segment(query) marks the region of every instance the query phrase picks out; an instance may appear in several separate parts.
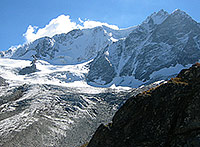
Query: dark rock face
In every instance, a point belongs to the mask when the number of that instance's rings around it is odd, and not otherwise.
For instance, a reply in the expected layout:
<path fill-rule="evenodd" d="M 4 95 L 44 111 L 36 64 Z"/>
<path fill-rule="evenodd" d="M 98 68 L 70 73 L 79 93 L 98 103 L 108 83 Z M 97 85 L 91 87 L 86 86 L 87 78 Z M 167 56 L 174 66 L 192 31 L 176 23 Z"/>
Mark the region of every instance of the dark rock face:
<path fill-rule="evenodd" d="M 3 104 L 7 103 L 11 101 L 15 101 L 21 98 L 28 89 L 28 87 L 25 83 L 24 85 L 20 86 L 6 92 L 6 96 L 5 94 L 1 95 L 0 96 L 0 106 Z M 1 91 L 3 93 L 2 91 L 6 91 L 6 90 L 2 88 Z M 1 114 L 0 116 L 0 120 L 2 120 Z M 9 88 L 7 87 L 6 87 L 7 89 Z"/>
<path fill-rule="evenodd" d="M 53 39 L 49 37 L 44 37 L 42 38 L 41 38 L 37 40 L 32 43 L 28 44 L 23 45 L 25 46 L 19 47 L 16 51 L 15 53 L 14 51 L 13 58 L 20 58 L 27 54 L 28 53 L 32 51 L 33 52 L 35 53 L 31 55 L 36 55 L 37 58 L 45 57 L 52 58 L 54 57 L 56 51 L 57 51 L 55 47 L 53 45 Z"/>
<path fill-rule="evenodd" d="M 28 66 L 20 70 L 19 73 L 20 75 L 24 75 L 36 72 L 37 71 L 38 71 L 35 64 L 30 65 L 32 66 Z"/>
<path fill-rule="evenodd" d="M 2 86 L 7 85 L 6 80 L 1 77 L 0 78 L 0 86 Z"/>
<path fill-rule="evenodd" d="M 87 81 L 94 82 L 98 83 L 98 84 L 102 85 L 110 83 L 115 76 L 116 74 L 115 70 L 113 66 L 110 62 L 111 61 L 107 60 L 105 53 L 103 57 L 101 55 L 98 59 L 97 57 L 90 66 L 91 73 L 90 71 L 87 76 Z M 102 81 L 99 84 L 98 82 L 98 81 Z M 100 77 L 98 76 L 101 75 Z M 105 70 L 106 69 L 108 70 Z M 96 72 L 97 71 L 99 72 Z"/>
<path fill-rule="evenodd" d="M 194 64 L 191 68 L 187 69 L 181 71 L 176 78 L 173 78 L 166 83 L 161 85 L 156 88 L 151 89 L 127 100 L 127 101 L 119 110 L 115 115 L 111 123 L 106 126 L 100 125 L 90 142 L 88 147 L 123 147 L 146 146 L 150 147 L 161 146 L 170 147 L 185 146 L 189 146 L 200 147 L 200 89 L 200 64 Z"/>

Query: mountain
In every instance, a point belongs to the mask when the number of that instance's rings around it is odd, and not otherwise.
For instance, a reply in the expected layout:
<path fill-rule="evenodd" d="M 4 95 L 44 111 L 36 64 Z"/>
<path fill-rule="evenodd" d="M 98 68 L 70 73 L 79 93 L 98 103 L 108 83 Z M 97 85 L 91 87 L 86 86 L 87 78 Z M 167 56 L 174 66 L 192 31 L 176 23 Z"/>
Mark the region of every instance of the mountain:
<path fill-rule="evenodd" d="M 79 83 L 74 87 L 70 85 L 68 86 L 56 83 L 54 78 L 63 78 L 58 76 L 62 71 L 49 74 L 46 80 L 44 74 L 43 77 L 37 72 L 26 75 L 13 75 L 8 71 L 10 70 L 15 73 L 16 68 L 10 68 L 7 66 L 0 66 L 1 70 L 7 70 L 7 75 L 11 74 L 12 79 L 5 81 L 9 83 L 0 85 L 0 147 L 14 147 L 18 146 L 23 147 L 47 146 L 64 147 L 78 147 L 82 144 L 90 139 L 92 135 L 100 124 L 110 122 L 113 115 L 126 100 L 131 95 L 135 95 L 151 87 L 156 87 L 157 83 L 153 84 L 148 87 L 143 87 L 135 89 L 105 88 L 85 87 Z M 51 84 L 43 84 L 43 82 L 48 83 L 48 78 L 53 80 Z M 39 83 L 35 82 L 38 77 Z M 45 71 L 40 71 L 42 75 Z M 24 76 L 24 81 L 20 79 Z M 8 63 L 11 59 L 7 59 Z M 42 65 L 46 67 L 50 65 Z M 24 60 L 21 64 L 25 63 Z"/>
<path fill-rule="evenodd" d="M 199 137 L 200 133 L 199 129 L 200 127 L 200 89 L 200 65 L 199 63 L 192 66 L 191 68 L 182 70 L 175 79 L 174 77 L 166 83 L 137 95 L 137 96 L 129 98 L 123 106 L 117 111 L 112 120 L 112 122 L 107 125 L 100 125 L 90 142 L 89 141 L 88 147 L 127 147 L 146 146 L 151 147 L 156 146 L 163 147 L 188 146 L 192 146 L 196 147 L 200 146 L 200 141 Z"/>
<path fill-rule="evenodd" d="M 123 29 L 119 30 L 114 30 L 108 27 L 104 26 L 101 26 L 90 29 L 86 29 L 80 30 L 79 29 L 73 30 L 66 34 L 58 34 L 52 37 L 53 38 L 48 37 L 44 37 L 36 40 L 35 41 L 28 44 L 25 44 L 15 49 L 11 49 L 6 52 L 1 52 L 0 55 L 2 56 L 9 57 L 13 59 L 17 59 L 32 60 L 32 55 L 34 55 L 39 59 L 44 60 L 52 64 L 68 65 L 82 63 L 88 61 L 92 59 L 96 56 L 97 52 L 104 48 L 111 43 L 120 39 L 123 38 L 127 37 L 128 35 L 134 28 Z"/>
<path fill-rule="evenodd" d="M 142 100 L 139 106 L 135 109 L 131 109 L 131 116 L 146 120 L 150 123 L 149 118 L 155 118 L 152 111 L 144 112 L 144 117 L 139 113 L 146 109 L 151 110 L 151 106 L 157 105 L 161 100 L 161 105 L 159 109 L 168 111 L 159 111 L 159 114 L 166 113 L 173 117 L 172 122 L 176 121 L 179 111 L 182 118 L 182 106 L 187 110 L 186 114 L 193 110 L 193 101 L 182 99 L 188 91 L 194 101 L 192 92 L 196 93 L 195 84 L 197 81 L 188 82 L 183 80 L 183 73 L 177 78 L 171 81 L 171 85 L 178 90 L 184 85 L 186 86 L 182 90 L 183 94 L 175 90 L 170 91 L 170 82 L 159 81 L 147 86 L 139 86 L 174 76 L 184 67 L 188 67 L 193 63 L 199 60 L 199 29 L 200 25 L 184 12 L 179 9 L 170 14 L 162 10 L 151 15 L 140 25 L 126 29 L 114 30 L 106 26 L 102 26 L 89 29 L 73 30 L 66 34 L 58 34 L 52 37 L 44 37 L 18 47 L 13 47 L 4 52 L 0 52 L 0 94 L 0 146 L 6 147 L 25 146 L 57 146 L 78 147 L 89 140 L 94 132 L 101 123 L 107 124 L 112 118 L 114 114 L 125 102 L 130 97 L 163 83 L 155 94 L 155 97 L 151 97 L 151 91 L 141 94 Z M 122 126 L 128 118 L 124 110 L 125 104 L 117 114 L 113 122 L 120 122 Z M 168 94 L 166 99 L 163 100 L 156 97 L 159 93 L 160 89 L 162 94 Z M 176 92 L 179 97 L 175 106 L 173 102 L 177 97 L 169 97 Z M 189 71 L 184 74 L 190 78 L 197 73 Z M 169 121 L 161 117 L 161 125 Z M 190 117 L 185 118 L 186 125 L 190 121 Z M 192 71 L 200 68 L 195 64 Z M 152 101 L 152 105 L 148 105 L 147 100 Z M 164 85 L 167 85 L 167 92 L 164 91 Z M 132 104 L 133 98 L 126 102 Z M 128 125 L 124 130 L 131 130 Z M 172 125 L 171 129 L 173 134 L 174 125 Z M 186 134 L 191 131 L 186 129 Z M 173 110 L 179 110 L 171 112 L 171 106 Z M 142 130 L 139 125 L 135 126 Z M 125 88 L 120 86 L 131 86 Z M 105 139 L 106 143 L 111 141 Z M 122 122 L 119 117 L 123 117 Z M 151 133 L 151 129 L 146 131 Z M 124 132 L 120 132 L 122 136 Z M 184 101 L 178 101 L 180 99 Z"/>
<path fill-rule="evenodd" d="M 200 60 L 200 25 L 186 13 L 178 9 L 170 14 L 162 9 L 158 12 L 155 12 L 139 25 L 131 28 L 115 30 L 105 26 L 101 26 L 89 29 L 79 29 L 73 30 L 66 34 L 58 34 L 52 37 L 45 37 L 38 39 L 33 42 L 26 44 L 16 48 L 12 48 L 5 52 L 1 52 L 0 56 L 15 59 L 32 60 L 32 55 L 35 55 L 38 59 L 46 61 L 54 65 L 75 65 L 81 63 L 87 63 L 89 67 L 88 72 L 84 75 L 86 80 L 89 85 L 100 87 L 109 87 L 114 84 L 120 86 L 138 87 L 144 84 L 148 85 L 153 82 L 161 80 L 166 80 L 171 77 L 175 77 L 181 69 L 189 67 Z"/>
<path fill-rule="evenodd" d="M 153 14 L 146 19 L 142 24 L 138 26 L 125 38 L 113 43 L 105 48 L 106 49 L 100 51 L 93 61 L 90 63 L 90 67 L 89 72 L 87 76 L 88 83 L 95 86 L 110 85 L 114 84 L 116 85 L 136 87 L 142 84 L 149 83 L 162 79 L 166 79 L 175 75 L 183 68 L 195 63 L 199 61 L 200 57 L 200 28 L 198 23 L 192 19 L 189 15 L 182 11 L 178 9 L 173 12 L 174 13 L 169 14 L 163 10 Z"/>
<path fill-rule="evenodd" d="M 88 71 L 87 63 L 85 63 L 74 65 L 53 65 L 41 60 L 34 62 L 23 60 L 19 60 L 4 58 L 0 58 L 0 138 L 0 147 L 14 147 L 18 146 L 23 147 L 47 146 L 66 147 L 78 147 L 89 140 L 97 128 L 102 123 L 106 123 L 110 122 L 113 115 L 128 98 L 150 88 L 157 86 L 160 82 L 155 83 L 150 85 L 132 89 L 127 87 L 117 87 L 113 86 L 109 88 L 102 88 L 89 86 L 85 81 L 84 76 Z M 37 71 L 32 71 L 36 65 Z"/>
<path fill-rule="evenodd" d="M 20 84 L 13 86 L 0 86 L 0 92 L 0 147 L 6 147 L 27 146 L 31 147 L 40 146 L 54 146 L 71 147 L 80 146 L 84 142 L 90 139 L 99 124 L 103 122 L 107 123 L 111 118 L 121 103 L 123 103 L 125 99 L 120 97 L 125 95 L 128 92 L 116 92 L 112 89 L 108 90 L 104 90 L 88 88 L 87 90 L 91 92 L 92 90 L 98 91 L 95 93 L 86 93 L 77 88 L 69 88 L 61 86 L 42 84 Z"/>

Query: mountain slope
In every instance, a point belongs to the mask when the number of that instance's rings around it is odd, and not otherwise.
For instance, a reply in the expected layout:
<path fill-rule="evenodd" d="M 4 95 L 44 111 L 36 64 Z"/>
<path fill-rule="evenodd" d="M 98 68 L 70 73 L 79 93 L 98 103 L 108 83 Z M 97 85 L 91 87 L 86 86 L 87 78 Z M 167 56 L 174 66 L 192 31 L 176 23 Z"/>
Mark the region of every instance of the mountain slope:
<path fill-rule="evenodd" d="M 41 84 L 44 83 L 49 83 L 46 78 L 41 78 L 38 72 L 45 72 L 43 70 L 27 75 L 14 75 L 7 72 L 8 75 L 11 74 L 11 76 L 6 76 L 8 84 L 4 84 L 0 85 L 0 147 L 14 147 L 18 146 L 23 147 L 47 146 L 66 147 L 77 147 L 89 140 L 94 132 L 101 123 L 108 123 L 114 114 L 125 101 L 129 95 L 135 95 L 149 88 L 157 85 L 157 83 L 148 87 L 143 87 L 136 89 L 128 90 L 117 88 L 105 88 L 85 87 L 79 83 L 74 86 L 69 85 L 67 86 L 61 83 L 60 86 L 53 80 L 51 84 Z M 4 66 L 3 70 L 13 70 L 14 74 L 16 69 L 11 68 Z M 57 78 L 61 78 L 58 72 L 48 76 L 53 77 L 58 74 Z M 39 82 L 35 84 L 37 80 L 33 78 L 37 76 Z"/>
<path fill-rule="evenodd" d="M 26 74 L 19 74 L 21 70 L 30 65 L 31 61 L 8 59 L 1 58 L 0 61 L 0 136 L 0 147 L 14 147 L 19 146 L 24 147 L 31 146 L 29 147 L 42 146 L 77 147 L 89 140 L 94 132 L 100 124 L 109 122 L 114 114 L 130 95 L 135 95 L 160 83 L 156 83 L 148 86 L 135 89 L 121 87 L 99 88 L 90 86 L 84 81 L 85 75 L 88 72 L 87 63 L 72 65 L 52 65 L 39 59 L 35 64 L 37 71 Z"/>
<path fill-rule="evenodd" d="M 174 146 L 193 146 L 197 147 L 200 146 L 200 141 L 199 137 L 200 133 L 199 129 L 200 127 L 199 121 L 200 121 L 199 109 L 200 99 L 200 65 L 199 63 L 192 66 L 191 68 L 182 70 L 176 78 L 172 79 L 166 83 L 145 92 L 129 99 L 126 102 L 117 112 L 113 118 L 111 123 L 106 126 L 100 125 L 90 142 L 88 147 L 124 147 L 147 146 Z"/>
<path fill-rule="evenodd" d="M 96 58 L 92 61 L 90 65 L 90 69 L 87 78 L 89 84 L 94 85 L 108 85 L 110 84 L 123 85 L 135 87 L 142 84 L 162 79 L 165 79 L 178 73 L 184 66 L 192 64 L 200 60 L 200 29 L 199 24 L 183 11 L 179 10 L 174 11 L 172 14 L 169 14 L 163 10 L 162 10 L 157 13 L 155 13 L 150 16 L 140 25 L 133 30 L 125 40 L 120 40 L 108 46 L 102 51 L 98 54 Z M 177 70 L 172 73 L 168 72 L 171 70 Z M 162 73 L 162 69 L 166 69 L 164 73 Z"/>
<path fill-rule="evenodd" d="M 0 95 L 0 146 L 4 147 L 27 146 L 33 147 L 38 146 L 63 146 L 73 147 L 78 146 L 85 141 L 89 140 L 96 127 L 102 122 L 108 122 L 120 103 L 123 103 L 124 99 L 119 98 L 127 92 L 118 93 L 118 94 L 113 91 L 105 90 L 104 93 L 101 89 L 101 93 L 92 94 L 88 93 L 83 93 L 78 89 L 59 86 L 36 84 L 27 84 L 23 85 L 0 87 L 1 94 Z M 91 87 L 88 91 L 92 91 Z"/>
<path fill-rule="evenodd" d="M 34 55 L 39 59 L 44 60 L 52 64 L 75 64 L 84 62 L 88 61 L 92 59 L 96 56 L 97 52 L 104 48 L 109 44 L 122 38 L 124 38 L 135 28 L 130 28 L 122 30 L 114 30 L 105 26 L 100 26 L 90 29 L 85 29 L 81 30 L 77 29 L 78 30 L 73 30 L 66 34 L 60 34 L 56 35 L 51 38 L 49 37 L 45 37 L 35 40 L 35 41 L 28 44 L 24 44 L 24 45 L 18 48 L 13 51 L 11 49 L 8 53 L 8 51 L 1 55 L 2 56 L 9 57 L 15 59 L 19 59 L 32 60 L 32 55 Z"/>

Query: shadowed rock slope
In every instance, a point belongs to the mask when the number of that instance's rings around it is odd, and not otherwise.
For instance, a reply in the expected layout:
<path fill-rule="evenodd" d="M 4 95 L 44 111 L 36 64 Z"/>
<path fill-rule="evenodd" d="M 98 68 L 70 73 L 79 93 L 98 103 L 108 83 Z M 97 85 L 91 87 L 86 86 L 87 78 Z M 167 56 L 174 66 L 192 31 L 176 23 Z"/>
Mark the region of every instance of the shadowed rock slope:
<path fill-rule="evenodd" d="M 7 85 L 6 80 L 1 77 L 0 78 L 0 86 L 5 85 Z"/>
<path fill-rule="evenodd" d="M 100 125 L 93 137 L 89 143 L 88 147 L 124 147 L 145 146 L 149 147 L 162 146 L 171 146 L 169 147 L 185 146 L 189 147 L 191 146 L 195 147 L 200 146 L 200 64 L 197 63 L 190 68 L 182 70 L 177 77 L 170 80 L 168 82 L 150 90 L 137 95 L 136 97 L 131 97 L 119 110 L 115 115 L 111 123 L 105 126 L 104 125 Z"/>

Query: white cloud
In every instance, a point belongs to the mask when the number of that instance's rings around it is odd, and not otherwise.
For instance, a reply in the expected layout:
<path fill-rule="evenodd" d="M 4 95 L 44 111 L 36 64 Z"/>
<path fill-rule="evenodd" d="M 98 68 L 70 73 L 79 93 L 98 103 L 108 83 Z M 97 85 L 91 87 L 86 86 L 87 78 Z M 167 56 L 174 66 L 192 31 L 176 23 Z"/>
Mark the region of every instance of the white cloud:
<path fill-rule="evenodd" d="M 70 20 L 70 16 L 61 15 L 56 18 L 51 20 L 48 25 L 47 25 L 43 28 L 38 29 L 36 26 L 32 27 L 30 24 L 25 34 L 24 35 L 27 41 L 27 42 L 31 42 L 39 38 L 47 36 L 50 37 L 54 36 L 56 34 L 66 33 L 74 29 L 76 29 L 78 28 L 75 22 L 73 22 Z"/>
<path fill-rule="evenodd" d="M 56 18 L 51 20 L 44 28 L 37 28 L 39 27 L 29 25 L 29 26 L 24 36 L 25 37 L 27 42 L 31 42 L 39 38 L 47 36 L 49 37 L 53 37 L 56 34 L 67 33 L 72 30 L 74 29 L 78 29 L 93 28 L 98 26 L 102 26 L 102 25 L 115 29 L 119 29 L 118 27 L 114 25 L 110 25 L 106 23 L 102 23 L 97 21 L 93 21 L 87 20 L 85 21 L 81 20 L 81 18 L 78 19 L 81 24 L 77 24 L 76 22 L 71 21 L 70 16 L 68 15 L 61 15 Z"/>
<path fill-rule="evenodd" d="M 110 25 L 106 23 L 104 23 L 97 21 L 89 21 L 91 20 L 84 21 L 80 20 L 82 21 L 78 20 L 84 25 L 81 27 L 86 28 L 93 28 L 99 26 L 103 26 L 103 25 L 113 29 L 118 30 L 119 28 L 115 25 Z"/>
<path fill-rule="evenodd" d="M 37 34 L 36 36 L 35 31 L 37 28 L 36 26 L 32 27 L 30 24 L 25 34 L 24 35 L 24 36 L 28 42 L 35 41 L 33 40 L 37 39 Z"/>

